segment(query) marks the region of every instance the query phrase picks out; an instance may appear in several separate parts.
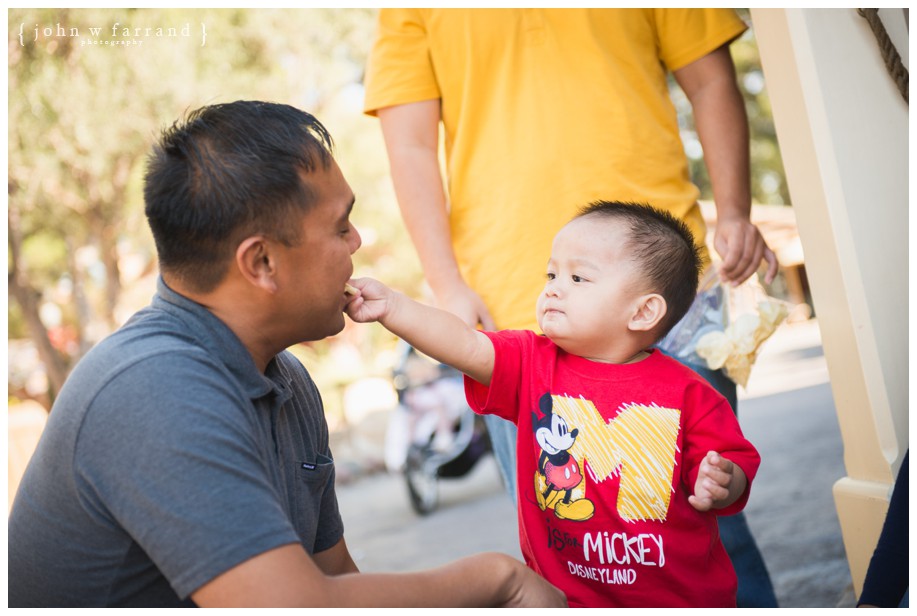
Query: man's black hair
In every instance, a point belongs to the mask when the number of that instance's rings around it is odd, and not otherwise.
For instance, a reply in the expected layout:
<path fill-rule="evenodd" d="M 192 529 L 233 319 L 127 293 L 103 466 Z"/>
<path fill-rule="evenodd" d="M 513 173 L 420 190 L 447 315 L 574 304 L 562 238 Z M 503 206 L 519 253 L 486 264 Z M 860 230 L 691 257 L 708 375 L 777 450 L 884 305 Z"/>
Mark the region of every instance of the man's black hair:
<path fill-rule="evenodd" d="M 652 291 L 663 296 L 667 304 L 667 312 L 659 326 L 657 339 L 661 339 L 685 315 L 695 298 L 703 264 L 700 251 L 691 232 L 685 223 L 667 212 L 643 203 L 608 201 L 596 201 L 581 209 L 576 217 L 593 216 L 623 221 L 627 226 L 630 239 L 627 247 Z"/>
<path fill-rule="evenodd" d="M 287 105 L 254 101 L 237 101 L 198 108 L 165 130 L 150 154 L 144 182 L 145 211 L 156 243 L 161 271 L 171 273 L 199 292 L 211 291 L 223 278 L 239 242 L 250 235 L 261 234 L 288 245 L 294 245 L 299 239 L 299 217 L 308 210 L 314 199 L 306 177 L 320 167 L 327 169 L 332 163 L 332 139 L 325 127 L 312 115 Z"/>

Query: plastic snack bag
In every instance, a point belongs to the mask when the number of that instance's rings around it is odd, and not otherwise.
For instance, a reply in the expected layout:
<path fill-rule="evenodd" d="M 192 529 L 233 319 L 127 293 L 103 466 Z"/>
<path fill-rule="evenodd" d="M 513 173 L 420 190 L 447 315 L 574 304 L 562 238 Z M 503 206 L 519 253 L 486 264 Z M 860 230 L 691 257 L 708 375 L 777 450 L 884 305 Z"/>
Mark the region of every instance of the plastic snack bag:
<path fill-rule="evenodd" d="M 711 268 L 701 282 L 696 299 L 686 314 L 657 345 L 664 352 L 683 362 L 698 365 L 706 365 L 706 361 L 697 355 L 696 348 L 698 340 L 707 333 L 724 330 L 723 298 L 724 290 L 717 282 L 716 272 Z"/>
<path fill-rule="evenodd" d="M 701 284 L 697 299 L 687 314 L 658 345 L 664 351 L 682 361 L 706 366 L 714 370 L 722 368 L 727 376 L 737 384 L 745 387 L 762 343 L 769 338 L 788 315 L 789 307 L 787 302 L 768 296 L 755 275 L 736 287 L 721 284 L 715 268 L 711 268 Z"/>

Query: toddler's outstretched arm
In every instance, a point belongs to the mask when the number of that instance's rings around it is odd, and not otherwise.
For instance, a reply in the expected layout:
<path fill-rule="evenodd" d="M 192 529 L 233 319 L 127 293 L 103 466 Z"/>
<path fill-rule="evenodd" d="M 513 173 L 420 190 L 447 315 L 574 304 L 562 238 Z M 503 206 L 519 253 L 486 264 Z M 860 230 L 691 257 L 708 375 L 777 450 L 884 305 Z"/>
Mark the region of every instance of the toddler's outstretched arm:
<path fill-rule="evenodd" d="M 722 509 L 734 503 L 743 493 L 747 485 L 747 478 L 743 470 L 731 461 L 714 451 L 710 451 L 701 462 L 694 490 L 694 495 L 689 496 L 689 503 L 696 509 L 700 511 L 708 511 L 712 509 Z"/>
<path fill-rule="evenodd" d="M 484 385 L 489 385 L 494 365 L 494 349 L 489 337 L 470 327 L 458 317 L 449 312 L 419 303 L 372 278 L 361 278 L 350 281 L 354 289 L 347 291 L 353 296 L 344 309 L 353 321 L 362 323 L 376 321 L 420 351 L 441 362 L 454 367 Z"/>

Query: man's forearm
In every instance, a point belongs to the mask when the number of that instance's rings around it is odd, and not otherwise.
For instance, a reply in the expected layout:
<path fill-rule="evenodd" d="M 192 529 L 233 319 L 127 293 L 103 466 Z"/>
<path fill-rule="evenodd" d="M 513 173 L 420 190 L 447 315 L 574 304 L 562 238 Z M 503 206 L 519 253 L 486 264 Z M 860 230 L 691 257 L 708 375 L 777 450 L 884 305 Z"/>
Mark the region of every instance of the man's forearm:
<path fill-rule="evenodd" d="M 392 176 L 403 220 L 417 252 L 426 280 L 436 294 L 441 295 L 443 288 L 462 280 L 452 245 L 450 225 L 437 161 L 428 159 L 423 152 L 404 147 L 402 152 L 391 154 Z"/>
<path fill-rule="evenodd" d="M 471 556 L 438 568 L 416 573 L 392 574 L 363 574 L 355 573 L 333 576 L 325 575 L 299 544 L 288 544 L 258 555 L 221 574 L 191 594 L 192 598 L 199 607 L 498 607 L 558 607 L 563 605 L 563 596 L 519 562 L 505 555 L 493 553 Z"/>
<path fill-rule="evenodd" d="M 346 600 L 346 605 L 354 607 L 499 607 L 513 604 L 521 586 L 519 578 L 521 564 L 502 554 L 488 553 L 468 557 L 440 567 L 422 572 L 406 574 L 364 574 L 334 578 L 334 596 Z"/>
<path fill-rule="evenodd" d="M 735 88 L 724 85 L 705 94 L 712 99 L 720 98 L 718 104 L 703 106 L 695 115 L 698 132 L 705 154 L 705 160 L 711 182 L 718 219 L 737 218 L 750 221 L 751 203 L 749 157 L 749 138 L 747 121 L 741 96 Z"/>
<path fill-rule="evenodd" d="M 425 277 L 438 297 L 451 285 L 462 280 L 452 246 L 447 202 L 439 163 L 438 136 L 440 115 L 438 99 L 382 109 L 378 112 L 388 154 L 395 193 L 403 219 L 422 265 Z"/>
<path fill-rule="evenodd" d="M 724 46 L 676 72 L 676 76 L 690 101 L 699 139 L 703 147 L 705 163 L 709 173 L 719 218 L 739 217 L 748 220 L 751 206 L 750 194 L 749 131 L 743 99 L 735 80 L 735 72 L 728 46 Z"/>
<path fill-rule="evenodd" d="M 748 124 L 742 97 L 736 82 L 735 73 L 728 47 L 724 46 L 676 71 L 676 78 L 690 100 L 712 185 L 717 213 L 714 247 L 723 260 L 719 271 L 721 279 L 736 285 L 747 279 L 757 271 L 763 258 L 769 266 L 764 280 L 771 282 L 777 272 L 778 265 L 776 257 L 768 247 L 760 231 L 751 221 L 751 207 Z"/>

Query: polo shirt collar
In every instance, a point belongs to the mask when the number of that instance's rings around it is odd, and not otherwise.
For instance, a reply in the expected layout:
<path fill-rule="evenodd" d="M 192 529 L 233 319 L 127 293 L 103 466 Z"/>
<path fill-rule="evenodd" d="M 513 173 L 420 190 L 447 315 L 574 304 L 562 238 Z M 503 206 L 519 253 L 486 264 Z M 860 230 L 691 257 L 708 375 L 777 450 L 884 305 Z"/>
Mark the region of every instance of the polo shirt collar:
<path fill-rule="evenodd" d="M 212 352 L 213 357 L 225 365 L 252 399 L 260 398 L 272 392 L 285 389 L 282 383 L 276 383 L 258 370 L 250 353 L 238 337 L 228 326 L 205 307 L 171 289 L 160 276 L 157 281 L 157 292 L 152 301 L 152 307 L 174 315 L 180 319 L 189 335 L 195 339 L 202 347 Z M 273 357 L 266 370 L 270 374 L 279 375 L 279 371 L 272 366 L 277 360 Z"/>

